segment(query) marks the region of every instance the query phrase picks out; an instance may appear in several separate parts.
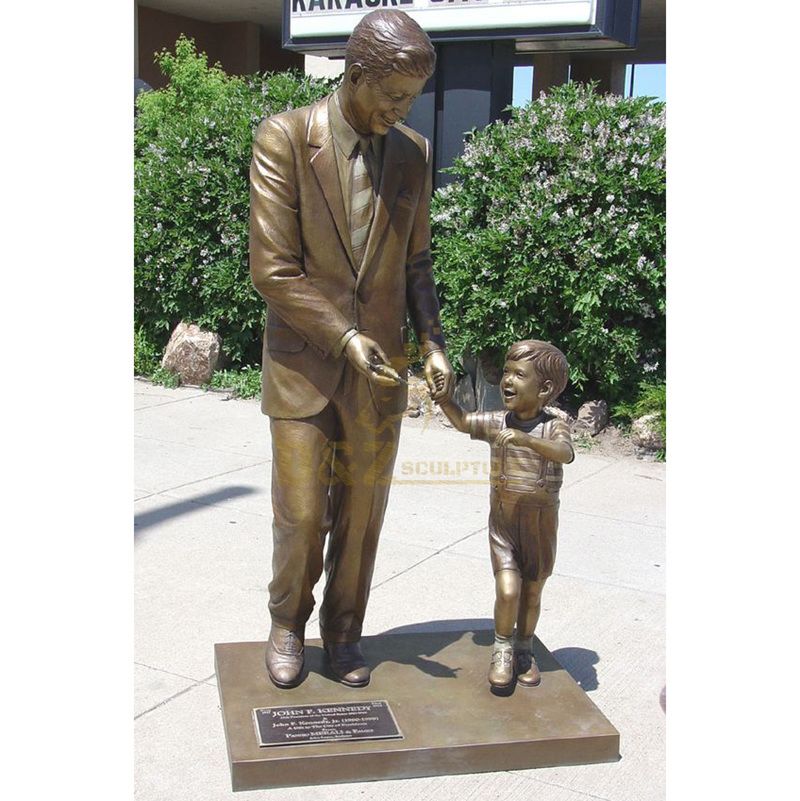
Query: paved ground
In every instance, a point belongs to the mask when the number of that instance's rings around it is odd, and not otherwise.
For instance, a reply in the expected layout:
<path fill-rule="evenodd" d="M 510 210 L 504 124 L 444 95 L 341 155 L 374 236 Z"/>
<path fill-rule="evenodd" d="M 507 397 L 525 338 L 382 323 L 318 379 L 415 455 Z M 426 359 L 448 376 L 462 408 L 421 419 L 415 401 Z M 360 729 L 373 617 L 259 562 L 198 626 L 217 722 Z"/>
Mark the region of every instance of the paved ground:
<path fill-rule="evenodd" d="M 188 388 L 170 390 L 136 380 L 135 555 L 135 729 L 136 743 L 135 796 L 140 801 L 214 801 L 232 798 L 213 662 L 214 642 L 265 640 L 268 631 L 266 588 L 271 557 L 270 450 L 268 425 L 255 401 L 225 400 L 225 395 Z M 348 798 L 459 801 L 492 797 L 546 801 L 660 801 L 665 795 L 665 716 L 660 701 L 665 682 L 665 465 L 583 453 L 565 471 L 556 572 L 547 585 L 538 636 L 621 733 L 621 761 L 611 764 L 315 787 L 314 801 Z M 486 541 L 488 490 L 479 480 L 488 463 L 487 445 L 419 418 L 404 423 L 393 488 L 379 551 L 364 633 L 375 634 L 413 624 L 442 630 L 491 625 L 493 590 Z M 311 797 L 309 788 L 256 791 L 240 796 L 258 801 L 297 801 Z M 320 636 L 315 617 L 306 632 L 309 639 Z"/>

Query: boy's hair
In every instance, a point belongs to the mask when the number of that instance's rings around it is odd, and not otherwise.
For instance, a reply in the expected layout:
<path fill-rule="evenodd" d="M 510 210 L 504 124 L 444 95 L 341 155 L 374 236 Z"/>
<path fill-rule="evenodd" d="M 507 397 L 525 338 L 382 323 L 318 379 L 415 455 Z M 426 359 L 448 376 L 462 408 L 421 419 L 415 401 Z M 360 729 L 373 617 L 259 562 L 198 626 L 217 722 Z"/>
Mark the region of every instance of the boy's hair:
<path fill-rule="evenodd" d="M 404 75 L 422 78 L 428 78 L 433 74 L 436 62 L 436 54 L 429 37 L 416 21 L 402 11 L 381 9 L 371 12 L 361 19 L 353 31 L 346 46 L 345 69 L 357 63 L 362 66 L 368 83 L 376 83 L 395 71 Z"/>
<path fill-rule="evenodd" d="M 564 390 L 568 382 L 569 368 L 565 355 L 556 347 L 550 343 L 537 340 L 523 340 L 515 343 L 511 346 L 506 355 L 506 360 L 519 361 L 533 361 L 534 368 L 541 379 L 551 381 L 553 388 L 552 392 L 548 399 L 548 403 L 556 399 Z"/>

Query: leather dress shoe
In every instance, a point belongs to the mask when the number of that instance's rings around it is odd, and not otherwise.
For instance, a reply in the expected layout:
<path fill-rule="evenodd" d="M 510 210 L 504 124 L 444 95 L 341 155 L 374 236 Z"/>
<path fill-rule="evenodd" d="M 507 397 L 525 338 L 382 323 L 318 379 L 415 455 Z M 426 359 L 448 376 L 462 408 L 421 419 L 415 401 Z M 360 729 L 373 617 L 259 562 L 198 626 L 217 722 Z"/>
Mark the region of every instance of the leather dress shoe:
<path fill-rule="evenodd" d="M 494 687 L 499 688 L 507 688 L 512 682 L 514 677 L 513 660 L 513 650 L 509 647 L 507 648 L 495 648 L 493 652 L 488 678 L 489 683 Z"/>
<path fill-rule="evenodd" d="M 290 688 L 296 686 L 302 681 L 304 661 L 304 637 L 302 633 L 295 632 L 273 625 L 267 643 L 265 661 L 269 677 L 274 684 L 280 688 Z"/>
<path fill-rule="evenodd" d="M 370 672 L 358 642 L 350 642 L 346 643 L 329 643 L 324 645 L 331 669 L 340 682 L 350 687 L 363 687 L 370 683 Z"/>
<path fill-rule="evenodd" d="M 541 675 L 536 662 L 531 653 L 527 651 L 519 651 L 515 653 L 517 681 L 520 686 L 527 687 L 531 687 L 539 685 L 541 681 Z"/>

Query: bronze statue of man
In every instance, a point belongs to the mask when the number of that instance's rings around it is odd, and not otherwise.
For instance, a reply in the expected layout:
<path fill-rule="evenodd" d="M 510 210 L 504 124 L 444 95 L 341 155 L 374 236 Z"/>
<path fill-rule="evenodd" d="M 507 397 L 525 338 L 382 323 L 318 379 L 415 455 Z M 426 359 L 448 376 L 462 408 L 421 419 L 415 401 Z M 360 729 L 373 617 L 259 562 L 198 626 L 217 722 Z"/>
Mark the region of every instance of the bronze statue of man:
<path fill-rule="evenodd" d="M 343 85 L 332 95 L 308 107 L 288 111 L 262 121 L 255 137 L 251 170 L 250 268 L 253 284 L 269 305 L 263 348 L 262 411 L 269 416 L 272 436 L 273 572 L 269 590 L 272 625 L 265 659 L 271 681 L 279 687 L 293 687 L 303 679 L 304 628 L 314 606 L 312 591 L 324 568 L 327 578 L 320 613 L 320 628 L 332 673 L 344 684 L 357 687 L 368 684 L 370 673 L 359 645 L 379 535 L 385 512 L 407 393 L 402 375 L 406 369 L 407 320 L 413 326 L 425 364 L 425 377 L 435 399 L 452 391 L 453 373 L 445 353 L 430 254 L 431 143 L 400 123 L 435 68 L 435 51 L 421 27 L 403 12 L 379 10 L 364 16 L 348 41 Z"/>

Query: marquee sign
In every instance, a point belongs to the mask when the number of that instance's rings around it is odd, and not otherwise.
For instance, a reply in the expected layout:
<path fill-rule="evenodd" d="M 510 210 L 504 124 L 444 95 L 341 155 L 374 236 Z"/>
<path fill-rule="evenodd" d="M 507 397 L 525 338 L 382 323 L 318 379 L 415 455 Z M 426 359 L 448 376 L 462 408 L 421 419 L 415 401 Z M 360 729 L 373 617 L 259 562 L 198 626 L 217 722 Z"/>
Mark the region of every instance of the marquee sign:
<path fill-rule="evenodd" d="M 545 48 L 528 47 L 520 49 L 565 49 L 558 42 L 583 40 L 596 43 L 596 47 L 629 47 L 634 45 L 638 20 L 639 0 L 284 0 L 284 47 L 309 53 L 339 51 L 358 21 L 366 14 L 379 8 L 394 8 L 406 12 L 420 24 L 434 42 L 497 39 L 515 39 L 528 42 L 551 42 Z"/>

